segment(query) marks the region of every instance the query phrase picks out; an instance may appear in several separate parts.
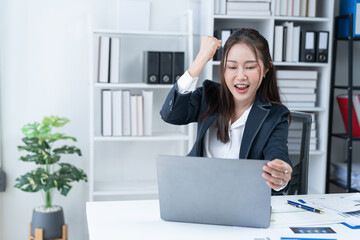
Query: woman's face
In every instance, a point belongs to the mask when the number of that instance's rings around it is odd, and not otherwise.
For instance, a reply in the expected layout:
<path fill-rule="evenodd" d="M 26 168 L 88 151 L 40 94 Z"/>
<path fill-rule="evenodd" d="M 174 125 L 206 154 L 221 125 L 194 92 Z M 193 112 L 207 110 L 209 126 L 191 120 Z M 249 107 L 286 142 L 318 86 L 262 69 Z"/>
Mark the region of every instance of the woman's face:
<path fill-rule="evenodd" d="M 256 58 L 254 54 L 250 48 L 245 44 L 241 43 L 237 43 L 231 47 L 228 53 L 227 59 L 225 63 L 225 67 L 224 76 L 226 84 L 233 96 L 236 107 L 249 107 L 254 102 L 256 95 L 257 90 L 261 84 L 264 75 L 267 71 L 267 69 L 264 70 L 264 66 L 262 61 L 257 62 Z"/>

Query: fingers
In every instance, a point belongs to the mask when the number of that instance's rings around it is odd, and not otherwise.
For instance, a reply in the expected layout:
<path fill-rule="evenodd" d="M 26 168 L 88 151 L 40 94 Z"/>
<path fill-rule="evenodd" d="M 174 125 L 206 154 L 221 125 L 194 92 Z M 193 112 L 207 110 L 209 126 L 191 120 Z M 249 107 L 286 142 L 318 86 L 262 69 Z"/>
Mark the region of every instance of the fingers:
<path fill-rule="evenodd" d="M 215 37 L 206 35 L 202 37 L 200 49 L 199 54 L 199 56 L 203 57 L 206 61 L 208 61 L 213 58 L 214 54 L 215 56 L 216 50 L 217 50 L 221 48 L 221 40 L 219 40 L 216 38 Z"/>
<path fill-rule="evenodd" d="M 267 180 L 267 185 L 276 190 L 285 187 L 290 180 L 291 178 L 292 169 L 290 165 L 283 161 L 279 159 L 276 159 L 272 161 L 267 163 L 268 164 L 263 167 L 264 172 L 262 176 Z"/>

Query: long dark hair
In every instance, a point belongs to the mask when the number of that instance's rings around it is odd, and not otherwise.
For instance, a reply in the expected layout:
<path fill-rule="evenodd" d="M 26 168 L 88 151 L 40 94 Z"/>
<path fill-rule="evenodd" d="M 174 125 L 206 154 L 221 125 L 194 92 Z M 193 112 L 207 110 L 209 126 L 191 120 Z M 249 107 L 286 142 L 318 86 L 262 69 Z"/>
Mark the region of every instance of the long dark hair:
<path fill-rule="evenodd" d="M 234 102 L 233 97 L 225 82 L 224 74 L 227 58 L 229 51 L 235 44 L 242 43 L 247 45 L 251 49 L 255 56 L 257 61 L 262 61 L 265 69 L 269 69 L 257 91 L 257 94 L 261 94 L 266 101 L 276 104 L 281 104 L 280 96 L 277 84 L 275 73 L 270 54 L 267 40 L 257 31 L 253 29 L 243 28 L 233 32 L 226 42 L 223 48 L 220 66 L 221 84 L 208 89 L 205 93 L 205 96 L 208 102 L 208 107 L 200 119 L 202 121 L 213 112 L 217 112 L 216 125 L 218 129 L 217 138 L 221 141 L 225 143 L 230 140 L 228 132 L 229 128 L 229 123 L 233 114 L 235 105 Z"/>

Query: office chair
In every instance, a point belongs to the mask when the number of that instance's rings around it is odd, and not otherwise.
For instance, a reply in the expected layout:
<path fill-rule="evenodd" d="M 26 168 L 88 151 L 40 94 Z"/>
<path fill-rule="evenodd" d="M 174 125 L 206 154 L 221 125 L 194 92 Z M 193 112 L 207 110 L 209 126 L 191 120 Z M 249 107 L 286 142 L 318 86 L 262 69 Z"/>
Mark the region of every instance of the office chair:
<path fill-rule="evenodd" d="M 299 142 L 296 144 L 300 144 L 299 148 L 295 151 L 291 149 L 288 142 L 290 159 L 293 165 L 292 179 L 289 184 L 286 194 L 288 195 L 307 194 L 308 184 L 308 173 L 309 157 L 310 145 L 311 125 L 312 119 L 311 114 L 302 112 L 291 111 L 291 117 L 290 122 L 289 129 L 296 128 L 296 131 L 301 133 Z"/>

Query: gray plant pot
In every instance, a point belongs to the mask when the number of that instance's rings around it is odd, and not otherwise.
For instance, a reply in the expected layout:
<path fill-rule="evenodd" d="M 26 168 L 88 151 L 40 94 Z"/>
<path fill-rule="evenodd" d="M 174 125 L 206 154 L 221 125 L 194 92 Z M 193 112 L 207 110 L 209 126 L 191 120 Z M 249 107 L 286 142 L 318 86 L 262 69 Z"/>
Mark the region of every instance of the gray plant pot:
<path fill-rule="evenodd" d="M 53 209 L 46 209 L 43 207 L 35 208 L 33 211 L 31 226 L 31 234 L 34 238 L 35 234 L 35 229 L 43 229 L 43 235 L 45 240 L 49 239 L 60 238 L 62 237 L 62 227 L 64 224 L 64 217 L 62 208 L 59 206 L 55 206 L 51 208 Z"/>

